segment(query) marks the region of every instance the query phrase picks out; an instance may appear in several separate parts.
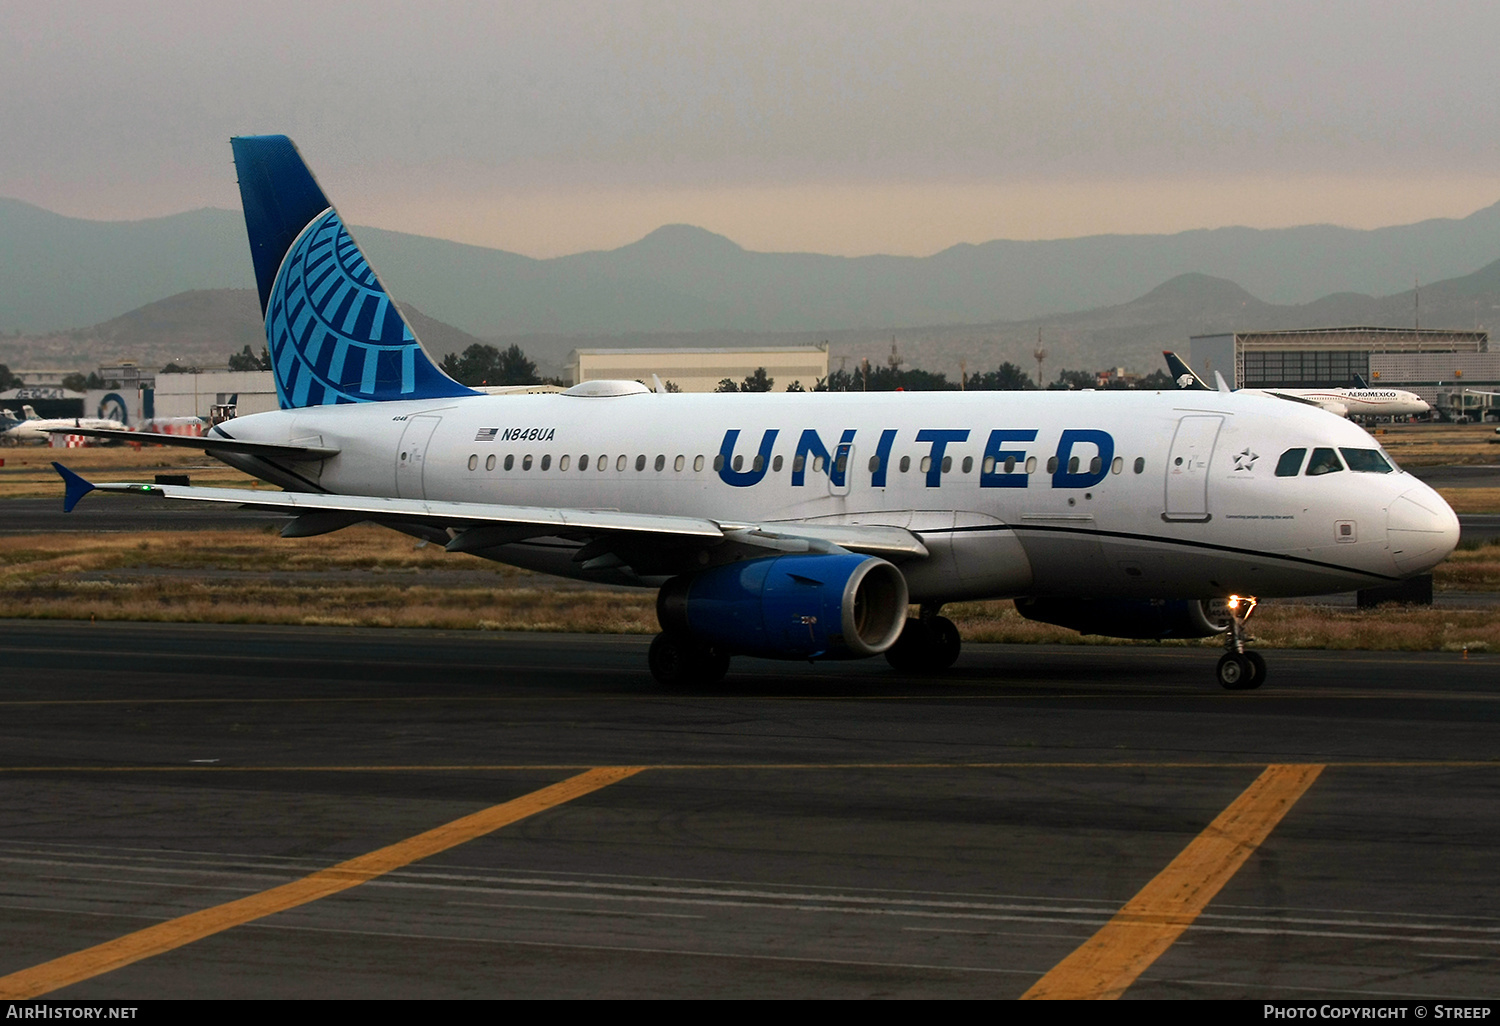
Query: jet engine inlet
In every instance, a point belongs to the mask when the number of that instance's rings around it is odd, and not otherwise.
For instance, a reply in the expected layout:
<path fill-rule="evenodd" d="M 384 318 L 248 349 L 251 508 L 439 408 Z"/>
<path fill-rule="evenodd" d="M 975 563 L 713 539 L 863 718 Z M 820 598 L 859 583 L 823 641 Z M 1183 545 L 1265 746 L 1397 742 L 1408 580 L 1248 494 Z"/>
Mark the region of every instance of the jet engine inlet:
<path fill-rule="evenodd" d="M 896 642 L 905 624 L 909 595 L 904 577 L 895 566 L 878 558 L 854 554 L 780 555 L 723 566 L 668 581 L 658 594 L 657 615 L 665 633 L 691 636 L 727 652 L 775 658 L 857 658 L 880 654 Z"/>

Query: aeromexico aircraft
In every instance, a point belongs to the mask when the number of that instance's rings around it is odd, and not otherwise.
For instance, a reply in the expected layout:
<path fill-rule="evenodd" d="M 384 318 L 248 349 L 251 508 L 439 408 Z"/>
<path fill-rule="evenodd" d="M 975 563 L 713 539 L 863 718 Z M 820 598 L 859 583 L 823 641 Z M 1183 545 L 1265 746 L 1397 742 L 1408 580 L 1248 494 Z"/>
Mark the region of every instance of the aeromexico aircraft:
<path fill-rule="evenodd" d="M 1342 417 L 1417 416 L 1430 413 L 1433 407 L 1414 392 L 1394 388 L 1370 388 L 1361 377 L 1356 376 L 1357 387 L 1311 388 L 1282 387 L 1244 390 L 1295 402 L 1314 405 Z M 1179 388 L 1187 390 L 1206 390 L 1210 388 L 1174 351 L 1162 351 L 1171 375 Z"/>
<path fill-rule="evenodd" d="M 1265 677 L 1264 660 L 1245 647 L 1244 622 L 1258 597 L 1326 593 L 1397 581 L 1430 569 L 1456 546 L 1459 522 L 1438 494 L 1398 468 L 1363 429 L 1314 407 L 1229 391 L 659 394 L 634 381 L 589 381 L 558 394 L 485 396 L 449 379 L 429 360 L 289 139 L 271 135 L 232 141 L 281 410 L 228 420 L 201 438 L 159 437 L 163 443 L 195 446 L 286 491 L 277 493 L 146 484 L 98 484 L 104 490 L 279 510 L 294 517 L 282 534 L 304 538 L 369 520 L 483 558 L 578 579 L 657 588 L 661 631 L 650 648 L 650 669 L 662 683 L 715 681 L 735 654 L 800 660 L 883 656 L 900 669 L 944 669 L 959 656 L 960 637 L 940 607 L 957 599 L 1014 598 L 1025 616 L 1091 633 L 1136 638 L 1227 636 L 1217 678 L 1225 688 L 1257 687 Z M 62 467 L 68 509 L 94 487 Z"/>
<path fill-rule="evenodd" d="M 101 429 L 125 429 L 125 423 L 112 418 L 95 417 L 59 418 L 41 418 L 32 406 L 25 404 L 22 408 L 23 418 L 19 420 L 9 417 L 5 420 L 2 434 L 5 441 L 17 444 L 46 444 L 53 433 L 81 434 L 80 428 Z"/>

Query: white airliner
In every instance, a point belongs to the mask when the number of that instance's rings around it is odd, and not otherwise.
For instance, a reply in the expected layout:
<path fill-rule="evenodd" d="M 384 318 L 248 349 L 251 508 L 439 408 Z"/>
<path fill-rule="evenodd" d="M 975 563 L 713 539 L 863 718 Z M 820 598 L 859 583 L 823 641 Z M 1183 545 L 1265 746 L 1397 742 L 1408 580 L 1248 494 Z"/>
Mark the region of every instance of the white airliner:
<path fill-rule="evenodd" d="M 1288 388 L 1240 389 L 1245 392 L 1255 392 L 1295 402 L 1312 404 L 1342 417 L 1418 416 L 1432 412 L 1429 404 L 1414 392 L 1391 388 L 1368 388 L 1361 378 L 1359 387 L 1337 388 Z M 1173 351 L 1163 351 L 1171 374 L 1180 388 L 1188 390 L 1211 388 Z"/>
<path fill-rule="evenodd" d="M 126 428 L 122 422 L 108 418 L 40 418 L 31 405 L 24 405 L 22 409 L 23 419 L 10 422 L 3 432 L 4 440 L 17 444 L 46 444 L 54 433 L 80 433 L 74 429 L 95 429 L 120 430 Z"/>
<path fill-rule="evenodd" d="M 662 632 L 651 645 L 649 668 L 662 683 L 716 681 L 736 654 L 803 660 L 884 656 L 900 669 L 946 669 L 959 655 L 958 630 L 938 612 L 948 601 L 1014 597 L 1023 615 L 1090 633 L 1139 638 L 1227 636 L 1217 678 L 1225 688 L 1258 687 L 1266 664 L 1246 647 L 1244 624 L 1258 597 L 1323 593 L 1388 583 L 1429 570 L 1456 546 L 1459 522 L 1437 492 L 1397 468 L 1363 429 L 1318 409 L 1253 394 L 1221 392 L 1067 392 L 658 394 L 635 382 L 590 381 L 553 395 L 484 396 L 445 377 L 423 351 L 288 138 L 273 135 L 232 140 L 281 409 L 224 422 L 199 439 L 156 435 L 163 443 L 194 446 L 287 490 L 281 493 L 144 484 L 101 484 L 103 490 L 276 509 L 295 516 L 282 534 L 309 537 L 367 520 L 445 544 L 447 549 L 567 577 L 656 588 Z M 59 466 L 68 510 L 94 486 Z"/>

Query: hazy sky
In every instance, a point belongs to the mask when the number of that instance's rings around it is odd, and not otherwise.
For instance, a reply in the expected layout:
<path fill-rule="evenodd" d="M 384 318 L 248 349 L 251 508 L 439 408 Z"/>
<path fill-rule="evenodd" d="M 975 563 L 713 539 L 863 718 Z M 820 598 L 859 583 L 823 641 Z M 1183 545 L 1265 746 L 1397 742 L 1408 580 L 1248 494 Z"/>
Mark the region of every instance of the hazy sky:
<path fill-rule="evenodd" d="M 687 222 L 721 232 L 752 249 L 926 254 L 960 241 L 1326 222 L 1366 227 L 1465 214 L 1500 200 L 1500 7 L 1491 2 L 1119 2 L 747 2 L 571 2 L 355 3 L 0 0 L 0 193 L 75 216 L 130 219 L 203 206 L 238 207 L 227 137 L 278 131 L 292 136 L 348 220 L 546 256 L 625 244 L 664 223 Z"/>

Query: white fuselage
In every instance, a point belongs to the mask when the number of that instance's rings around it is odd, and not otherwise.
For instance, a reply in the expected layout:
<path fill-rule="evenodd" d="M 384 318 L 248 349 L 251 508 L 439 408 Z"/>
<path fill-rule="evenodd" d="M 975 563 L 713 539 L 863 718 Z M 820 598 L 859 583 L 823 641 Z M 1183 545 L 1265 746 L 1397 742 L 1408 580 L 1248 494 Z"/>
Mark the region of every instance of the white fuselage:
<path fill-rule="evenodd" d="M 339 448 L 337 457 L 294 467 L 310 488 L 343 494 L 683 515 L 741 524 L 795 521 L 903 526 L 920 535 L 931 555 L 901 564 L 915 602 L 1013 596 L 1205 598 L 1237 592 L 1265 596 L 1345 591 L 1421 573 L 1445 557 L 1457 542 L 1458 520 L 1437 493 L 1406 473 L 1338 472 L 1277 477 L 1278 460 L 1289 448 L 1380 450 L 1364 429 L 1320 410 L 1251 393 L 1196 392 L 736 394 L 520 395 L 315 407 L 246 416 L 221 425 L 235 439 Z M 505 547 L 495 558 L 542 571 L 596 580 L 617 579 L 574 562 L 577 543 L 534 539 Z"/>
<path fill-rule="evenodd" d="M 1244 391 L 1263 391 L 1267 394 L 1288 396 L 1314 403 L 1341 416 L 1359 417 L 1416 416 L 1431 413 L 1431 406 L 1417 394 L 1406 390 L 1385 388 L 1277 388 L 1261 390 L 1249 389 Z"/>
<path fill-rule="evenodd" d="M 48 444 L 55 430 L 72 428 L 101 429 L 124 429 L 125 424 L 112 419 L 83 417 L 85 418 L 35 418 L 16 422 L 2 433 L 5 440 L 20 444 Z"/>

